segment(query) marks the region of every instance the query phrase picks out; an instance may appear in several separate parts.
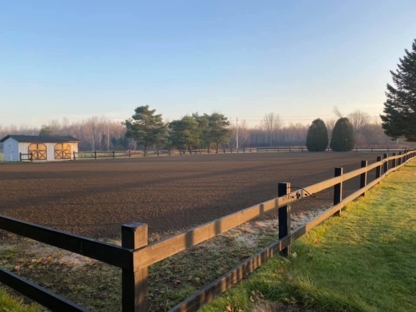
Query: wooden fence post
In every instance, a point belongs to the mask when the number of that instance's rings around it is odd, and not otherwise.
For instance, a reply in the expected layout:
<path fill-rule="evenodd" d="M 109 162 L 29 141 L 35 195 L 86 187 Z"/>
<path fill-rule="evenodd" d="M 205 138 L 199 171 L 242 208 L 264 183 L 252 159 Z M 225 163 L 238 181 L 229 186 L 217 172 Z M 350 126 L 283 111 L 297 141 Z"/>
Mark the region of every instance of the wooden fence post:
<path fill-rule="evenodd" d="M 115 157 L 115 151 L 113 149 L 112 154 L 113 160 Z"/>
<path fill-rule="evenodd" d="M 31 151 L 30 156 L 30 161 L 33 162 L 33 154 Z"/>
<path fill-rule="evenodd" d="M 74 150 L 73 155 L 73 160 L 76 160 L 76 152 Z"/>
<path fill-rule="evenodd" d="M 392 162 L 392 168 L 395 168 L 396 166 L 396 159 L 393 159 Z M 393 153 L 392 156 L 395 157 L 396 155 L 396 153 Z"/>
<path fill-rule="evenodd" d="M 399 157 L 397 163 L 399 167 L 401 164 L 402 156 L 401 158 L 402 152 L 400 152 L 397 154 L 401 157 Z"/>
<path fill-rule="evenodd" d="M 279 236 L 279 239 L 281 239 L 289 234 L 291 229 L 290 214 L 291 207 L 292 206 L 288 205 L 282 207 L 278 209 Z M 291 187 L 290 183 L 286 182 L 281 182 L 283 183 L 278 183 L 278 197 L 284 196 L 290 193 L 290 189 Z M 288 246 L 288 247 L 282 250 L 281 253 L 282 256 L 287 257 L 290 255 L 291 251 L 291 246 Z"/>
<path fill-rule="evenodd" d="M 380 178 L 381 174 L 381 166 L 382 165 L 376 167 L 376 177 L 375 177 L 376 179 Z M 380 162 L 381 160 L 381 156 L 377 156 L 377 162 Z"/>
<path fill-rule="evenodd" d="M 368 172 L 365 172 L 360 175 L 360 188 L 366 187 L 367 183 Z M 361 168 L 364 168 L 368 166 L 368 161 L 364 160 L 362 160 L 361 163 Z M 362 196 L 365 196 L 365 193 L 363 193 Z"/>
<path fill-rule="evenodd" d="M 21 163 L 22 161 L 22 153 L 20 151 L 19 155 L 19 159 Z"/>
<path fill-rule="evenodd" d="M 129 256 L 131 257 L 130 264 L 132 266 L 128 269 L 122 269 L 122 312 L 148 312 L 148 291 L 147 287 L 148 277 L 148 267 L 136 269 L 134 269 L 135 265 L 134 260 L 134 254 L 133 251 Z M 122 247 L 130 249 L 136 250 L 148 245 L 148 225 L 144 223 L 132 223 L 122 225 L 121 233 L 122 239 Z"/>
<path fill-rule="evenodd" d="M 157 148 L 157 156 L 159 156 L 159 150 Z"/>
<path fill-rule="evenodd" d="M 386 173 L 388 170 L 388 164 L 387 157 L 388 159 L 388 154 L 384 154 L 383 157 L 384 161 L 383 170 L 383 174 L 387 174 Z"/>
<path fill-rule="evenodd" d="M 341 182 L 335 185 L 334 186 L 334 201 L 333 199 L 334 206 L 338 204 L 342 201 L 343 197 L 343 183 Z M 343 168 L 341 167 L 337 167 L 334 171 L 334 177 L 342 176 L 343 174 Z M 336 215 L 340 215 L 341 213 L 341 209 L 335 214 Z"/>
<path fill-rule="evenodd" d="M 97 159 L 97 153 L 98 152 L 94 151 L 94 159 Z"/>
<path fill-rule="evenodd" d="M 171 150 L 170 149 L 168 150 L 169 156 L 171 156 Z"/>
<path fill-rule="evenodd" d="M 128 155 L 131 159 L 131 151 L 129 149 L 128 154 Z"/>

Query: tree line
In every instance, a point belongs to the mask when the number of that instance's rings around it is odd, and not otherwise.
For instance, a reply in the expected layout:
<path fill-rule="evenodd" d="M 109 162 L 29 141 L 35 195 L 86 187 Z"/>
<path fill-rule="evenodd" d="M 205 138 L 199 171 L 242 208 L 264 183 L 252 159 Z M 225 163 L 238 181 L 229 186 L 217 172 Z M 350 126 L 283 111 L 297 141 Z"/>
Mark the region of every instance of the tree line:
<path fill-rule="evenodd" d="M 240 120 L 239 124 L 230 120 L 225 116 L 219 113 L 209 114 L 201 114 L 196 113 L 171 122 L 164 122 L 160 115 L 159 126 L 163 126 L 159 138 L 154 132 L 148 134 L 156 137 L 156 142 L 147 146 L 147 148 L 171 148 L 192 149 L 196 148 L 213 149 L 225 147 L 230 148 L 236 148 L 238 135 L 239 147 L 294 146 L 305 146 L 310 125 L 299 123 L 291 123 L 285 124 L 278 114 L 274 113 L 266 114 L 261 122 L 253 126 L 249 126 L 245 120 Z M 65 119 L 61 121 L 53 120 L 42 127 L 16 126 L 0 126 L 0 137 L 10 134 L 47 135 L 70 135 L 80 139 L 79 149 L 84 151 L 103 150 L 133 150 L 145 148 L 141 141 L 137 142 L 132 136 L 133 132 L 128 134 L 127 123 L 132 123 L 136 121 L 132 118 L 123 122 L 111 120 L 104 117 L 92 117 L 85 120 L 72 123 Z M 390 137 L 385 134 L 378 118 L 372 117 L 363 111 L 355 111 L 346 115 L 353 128 L 355 147 L 368 147 L 387 146 L 398 143 L 402 144 L 404 139 L 392 142 Z M 340 116 L 323 121 L 327 129 L 329 143 L 337 120 Z"/>
<path fill-rule="evenodd" d="M 307 125 L 299 123 L 284 125 L 278 113 L 267 113 L 259 125 L 249 127 L 244 119 L 238 125 L 229 121 L 227 117 L 220 113 L 202 114 L 195 113 L 169 123 L 163 121 L 161 114 L 157 114 L 147 106 L 139 106 L 131 118 L 123 122 L 115 121 L 102 117 L 92 117 L 82 121 L 71 123 L 66 119 L 61 122 L 54 120 L 40 128 L 25 126 L 0 126 L 0 139 L 8 134 L 49 135 L 70 135 L 80 139 L 79 150 L 118 150 L 174 147 L 184 149 L 205 148 L 236 147 L 238 142 L 239 147 L 292 146 L 304 146 L 305 142 L 310 150 L 321 150 L 328 145 L 335 150 L 348 150 L 355 146 L 360 147 L 369 147 L 386 146 L 406 142 L 406 146 L 416 146 L 407 142 L 416 142 L 416 40 L 414 40 L 411 51 L 405 50 L 405 56 L 399 60 L 398 68 L 395 72 L 391 71 L 393 84 L 387 84 L 386 101 L 384 105 L 384 114 L 373 118 L 363 111 L 357 110 L 344 117 L 336 108 L 334 112 L 337 117 L 325 121 L 318 119 Z"/>

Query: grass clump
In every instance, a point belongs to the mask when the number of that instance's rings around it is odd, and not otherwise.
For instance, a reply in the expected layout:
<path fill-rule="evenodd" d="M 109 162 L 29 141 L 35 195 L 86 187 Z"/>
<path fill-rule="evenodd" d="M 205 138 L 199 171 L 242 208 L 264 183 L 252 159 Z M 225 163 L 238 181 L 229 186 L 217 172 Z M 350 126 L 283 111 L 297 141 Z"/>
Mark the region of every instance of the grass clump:
<path fill-rule="evenodd" d="M 416 162 L 412 161 L 398 172 L 386 178 L 381 184 L 367 193 L 365 197 L 348 205 L 340 217 L 333 217 L 307 234 L 293 245 L 291 258 L 287 259 L 279 257 L 270 260 L 247 280 L 225 294 L 204 308 L 203 312 L 220 311 L 256 311 L 256 306 L 266 300 L 286 304 L 286 307 L 295 307 L 307 311 L 415 311 L 416 301 L 416 254 L 414 250 L 416 239 L 416 211 L 414 203 L 416 202 Z"/>
<path fill-rule="evenodd" d="M 0 312 L 36 312 L 40 311 L 38 306 L 34 305 L 28 305 L 24 304 L 22 300 L 16 298 L 5 292 L 3 288 L 0 288 Z"/>

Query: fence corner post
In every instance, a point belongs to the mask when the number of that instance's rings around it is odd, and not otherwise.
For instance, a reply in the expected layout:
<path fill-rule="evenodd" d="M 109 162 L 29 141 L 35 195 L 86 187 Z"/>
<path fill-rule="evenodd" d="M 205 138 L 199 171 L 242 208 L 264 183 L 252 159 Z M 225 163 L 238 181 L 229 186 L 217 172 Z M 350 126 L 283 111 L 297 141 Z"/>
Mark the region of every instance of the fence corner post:
<path fill-rule="evenodd" d="M 368 170 L 360 175 L 360 188 L 364 188 L 367 184 Z M 361 163 L 361 168 L 364 168 L 368 166 L 368 161 L 366 160 L 362 160 Z M 361 195 L 364 196 L 365 196 L 365 192 Z"/>
<path fill-rule="evenodd" d="M 291 207 L 289 204 L 278 209 L 278 213 L 279 235 L 279 239 L 281 239 L 289 234 L 291 229 L 290 214 Z M 278 183 L 278 197 L 284 196 L 290 193 L 291 184 L 288 182 Z M 288 257 L 291 253 L 291 245 L 281 250 L 280 254 L 285 257 Z"/>
<path fill-rule="evenodd" d="M 334 186 L 334 201 L 333 199 L 334 206 L 338 204 L 342 201 L 343 197 L 343 183 L 341 182 L 335 185 Z M 343 168 L 341 167 L 337 167 L 334 171 L 334 177 L 338 177 L 343 175 Z M 335 215 L 339 216 L 341 213 L 341 208 Z"/>
<path fill-rule="evenodd" d="M 148 312 L 148 267 L 143 268 L 137 267 L 134 257 L 134 251 L 129 256 L 129 269 L 122 269 L 122 312 Z M 131 223 L 122 225 L 121 231 L 122 243 L 122 247 L 130 249 L 136 250 L 148 245 L 148 225 L 144 223 Z"/>

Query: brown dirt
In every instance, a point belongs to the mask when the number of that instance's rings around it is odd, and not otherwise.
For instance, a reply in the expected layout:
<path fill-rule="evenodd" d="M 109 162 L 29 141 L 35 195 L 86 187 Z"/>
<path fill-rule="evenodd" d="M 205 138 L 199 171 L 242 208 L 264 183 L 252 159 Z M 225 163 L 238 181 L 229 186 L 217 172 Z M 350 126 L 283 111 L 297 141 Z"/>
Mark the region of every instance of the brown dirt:
<path fill-rule="evenodd" d="M 202 155 L 133 159 L 118 159 L 79 161 L 59 163 L 15 164 L 0 165 L 0 214 L 91 237 L 118 239 L 120 235 L 120 227 L 122 223 L 137 222 L 149 223 L 150 233 L 164 233 L 192 227 L 272 198 L 277 196 L 277 182 L 291 182 L 293 187 L 304 187 L 333 177 L 334 167 L 344 167 L 344 173 L 359 168 L 361 160 L 367 160 L 371 163 L 375 162 L 377 154 L 352 152 L 350 153 L 273 153 L 218 155 Z M 293 211 L 297 212 L 330 205 L 332 200 L 332 191 L 327 191 L 294 205 Z M 358 178 L 345 184 L 344 194 L 350 193 L 358 188 Z M 374 177 L 374 173 L 369 176 L 370 182 Z"/>

